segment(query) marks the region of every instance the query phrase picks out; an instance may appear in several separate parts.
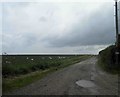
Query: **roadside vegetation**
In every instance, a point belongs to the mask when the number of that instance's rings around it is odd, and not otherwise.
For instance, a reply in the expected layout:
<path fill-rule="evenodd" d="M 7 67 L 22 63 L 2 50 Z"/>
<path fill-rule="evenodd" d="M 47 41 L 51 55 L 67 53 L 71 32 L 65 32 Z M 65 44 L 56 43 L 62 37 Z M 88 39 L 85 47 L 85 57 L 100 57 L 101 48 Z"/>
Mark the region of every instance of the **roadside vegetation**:
<path fill-rule="evenodd" d="M 18 88 L 22 87 L 40 79 L 46 76 L 46 75 L 55 71 L 63 68 L 73 64 L 87 59 L 91 57 L 93 55 L 70 55 L 72 56 L 59 55 L 61 56 L 57 55 L 48 56 L 40 55 L 42 56 L 36 55 L 23 55 L 25 56 L 19 55 L 4 55 L 2 58 L 2 65 L 3 85 L 2 83 L 3 89 L 3 93 L 6 92 L 11 91 Z"/>
<path fill-rule="evenodd" d="M 115 49 L 116 49 L 114 45 L 110 46 L 103 50 L 99 52 L 99 58 L 98 63 L 101 68 L 107 72 L 113 74 L 120 74 L 120 64 L 116 65 L 115 63 L 116 61 L 115 57 L 116 59 L 115 53 Z M 119 60 L 120 62 L 120 59 Z"/>

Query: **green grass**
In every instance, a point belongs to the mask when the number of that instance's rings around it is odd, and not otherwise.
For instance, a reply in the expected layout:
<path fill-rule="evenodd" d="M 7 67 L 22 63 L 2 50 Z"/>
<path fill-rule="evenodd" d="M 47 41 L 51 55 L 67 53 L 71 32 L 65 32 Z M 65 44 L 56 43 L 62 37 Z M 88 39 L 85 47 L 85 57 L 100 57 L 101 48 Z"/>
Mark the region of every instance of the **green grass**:
<path fill-rule="evenodd" d="M 60 58 L 62 59 L 57 58 L 59 57 L 54 56 L 50 57 L 51 56 L 3 56 L 3 64 L 2 62 L 3 66 L 3 77 L 7 77 L 12 75 L 13 76 L 24 74 L 25 74 L 38 70 L 44 70 L 53 66 L 53 67 L 56 66 L 61 65 L 61 61 L 65 59 Z M 68 58 L 72 58 L 70 57 L 65 57 Z M 27 59 L 28 58 L 30 59 Z M 53 59 L 50 59 L 51 58 Z"/>
<path fill-rule="evenodd" d="M 106 72 L 112 74 L 120 74 L 120 68 L 116 67 L 109 67 L 109 65 L 105 63 L 101 60 L 99 58 L 98 62 L 97 62 L 99 67 Z M 113 65 L 115 65 L 114 63 Z"/>
<path fill-rule="evenodd" d="M 36 72 L 32 73 L 31 73 L 28 75 L 23 75 L 19 77 L 13 78 L 3 78 L 3 91 L 2 89 L 3 93 L 9 91 L 11 91 L 18 88 L 22 87 L 31 83 L 39 79 L 40 79 L 45 76 L 49 73 L 50 73 L 56 69 L 47 69 L 49 70 L 45 70 L 41 72 L 41 71 Z"/>
<path fill-rule="evenodd" d="M 58 56 L 52 56 L 52 59 L 56 59 L 54 60 L 49 60 L 49 57 L 51 56 L 45 56 L 46 58 L 45 57 L 44 61 L 40 61 L 41 60 L 44 60 L 39 58 L 44 57 L 42 56 L 38 56 L 35 58 L 35 55 L 34 58 L 35 60 L 36 58 L 36 61 L 32 62 L 33 63 L 27 62 L 26 61 L 26 66 L 25 66 L 21 63 L 25 63 L 24 60 L 26 56 L 23 58 L 21 58 L 17 56 L 16 61 L 14 58 L 14 62 L 12 59 L 13 59 L 13 55 L 11 58 L 9 55 L 9 60 L 12 60 L 12 61 L 10 62 L 15 64 L 11 66 L 9 72 L 13 72 L 9 74 L 7 72 L 4 76 L 6 77 L 3 77 L 3 82 L 2 87 L 3 85 L 2 89 L 3 87 L 3 93 L 14 90 L 16 89 L 27 85 L 44 77 L 48 74 L 49 74 L 56 71 L 73 64 L 84 60 L 91 57 L 91 55 L 83 55 L 79 56 L 60 56 L 62 57 L 66 57 L 64 58 L 59 59 Z M 40 59 L 39 64 L 44 63 L 42 64 L 43 66 L 47 64 L 44 69 L 39 68 L 35 67 L 37 68 L 33 70 L 33 69 L 30 68 L 35 66 L 34 64 L 38 63 L 38 60 L 37 59 Z M 28 72 L 23 73 L 23 69 L 22 71 L 21 69 L 25 68 L 26 68 L 27 71 L 30 71 Z M 7 66 L 9 66 L 8 64 L 5 64 L 4 65 L 3 71 L 5 70 Z M 21 72 L 17 73 L 14 72 L 18 70 L 19 71 L 21 70 Z M 6 67 L 4 67 L 5 65 L 6 65 Z M 5 56 L 4 58 L 6 58 Z"/>
<path fill-rule="evenodd" d="M 114 64 L 116 63 L 116 57 L 115 53 L 116 49 L 115 45 L 112 45 L 103 50 L 99 52 L 99 57 L 98 64 L 101 68 L 102 69 L 107 72 L 113 74 L 120 74 L 120 64 L 118 65 Z M 119 59 L 120 61 L 120 57 L 119 55 Z"/>

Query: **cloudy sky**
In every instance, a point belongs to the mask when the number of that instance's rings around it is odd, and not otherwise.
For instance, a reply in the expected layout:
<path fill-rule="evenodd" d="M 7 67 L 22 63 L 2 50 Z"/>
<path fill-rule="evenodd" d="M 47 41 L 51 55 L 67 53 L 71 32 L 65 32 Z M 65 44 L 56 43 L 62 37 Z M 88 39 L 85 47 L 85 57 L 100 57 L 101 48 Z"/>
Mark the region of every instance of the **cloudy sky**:
<path fill-rule="evenodd" d="M 106 47 L 111 44 L 114 44 L 115 40 L 114 11 L 114 1 L 110 2 L 92 2 L 88 1 L 86 2 L 1 2 L 0 5 L 0 13 L 3 13 L 0 17 L 1 24 L 0 29 L 2 32 L 2 36 L 1 33 L 2 39 L 2 44 L 1 41 L 2 47 L 2 52 L 13 53 L 67 53 L 72 54 L 70 53 L 89 54 L 98 54 L 98 52 Z"/>

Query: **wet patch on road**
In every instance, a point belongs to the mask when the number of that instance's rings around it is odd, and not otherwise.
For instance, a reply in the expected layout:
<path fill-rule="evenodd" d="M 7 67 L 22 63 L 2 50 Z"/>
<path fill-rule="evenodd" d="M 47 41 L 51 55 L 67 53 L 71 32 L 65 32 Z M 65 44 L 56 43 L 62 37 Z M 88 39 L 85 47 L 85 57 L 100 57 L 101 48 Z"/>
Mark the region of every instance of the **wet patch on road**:
<path fill-rule="evenodd" d="M 80 81 L 76 81 L 76 84 L 81 87 L 86 88 L 95 87 L 95 85 L 92 81 L 84 80 L 78 80 Z"/>

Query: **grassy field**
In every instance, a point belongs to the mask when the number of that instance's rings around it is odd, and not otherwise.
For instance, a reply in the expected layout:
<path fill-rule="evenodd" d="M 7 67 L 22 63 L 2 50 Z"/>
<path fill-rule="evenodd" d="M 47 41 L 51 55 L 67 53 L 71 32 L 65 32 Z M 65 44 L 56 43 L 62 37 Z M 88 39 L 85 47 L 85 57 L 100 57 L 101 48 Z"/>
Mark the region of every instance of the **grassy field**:
<path fill-rule="evenodd" d="M 73 64 L 84 60 L 91 57 L 91 55 L 73 55 L 69 56 L 65 55 L 33 55 L 23 55 L 25 56 L 19 55 L 4 55 L 2 58 L 2 65 L 3 85 L 2 83 L 3 89 L 3 93 L 5 92 L 19 88 L 29 84 L 46 76 L 46 75 L 51 73 L 55 71 L 63 68 Z"/>

